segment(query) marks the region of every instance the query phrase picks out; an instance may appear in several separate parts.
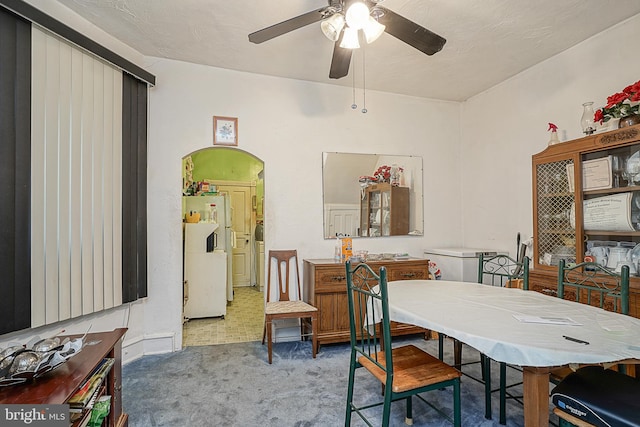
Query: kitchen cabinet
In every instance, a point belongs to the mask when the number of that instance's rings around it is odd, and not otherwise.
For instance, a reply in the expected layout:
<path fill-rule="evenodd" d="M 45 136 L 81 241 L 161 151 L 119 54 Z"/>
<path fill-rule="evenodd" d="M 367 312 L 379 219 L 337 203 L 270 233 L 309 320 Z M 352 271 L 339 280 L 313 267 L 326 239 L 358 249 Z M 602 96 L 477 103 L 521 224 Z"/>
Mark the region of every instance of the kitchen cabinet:
<path fill-rule="evenodd" d="M 113 358 L 114 362 L 102 385 L 105 394 L 111 396 L 110 412 L 103 422 L 105 427 L 126 427 L 128 423 L 128 415 L 122 412 L 121 385 L 122 373 L 121 365 L 122 355 L 122 340 L 127 328 L 120 328 L 109 332 L 91 333 L 84 338 L 84 346 L 80 352 L 52 371 L 33 381 L 21 384 L 0 388 L 0 404 L 32 404 L 36 405 L 55 404 L 65 404 L 74 395 L 91 376 L 97 366 L 106 358 Z M 70 425 L 81 425 L 91 411 L 85 411 L 82 418 Z"/>
<path fill-rule="evenodd" d="M 350 338 L 348 308 L 348 301 L 346 289 L 346 271 L 345 264 L 328 259 L 305 259 L 303 266 L 303 293 L 305 302 L 315 306 L 318 310 L 318 344 L 344 342 L 348 342 Z M 429 279 L 428 260 L 414 258 L 405 260 L 392 260 L 366 261 L 377 274 L 383 265 L 387 268 L 387 281 Z M 428 333 L 428 330 L 411 325 L 391 321 L 392 336 L 421 333 Z"/>
<path fill-rule="evenodd" d="M 360 235 L 369 237 L 403 235 L 407 235 L 409 230 L 410 193 L 408 187 L 393 186 L 388 183 L 381 183 L 371 185 L 364 189 L 364 196 L 361 201 L 360 231 Z"/>
<path fill-rule="evenodd" d="M 622 246 L 630 250 L 640 243 L 640 124 L 553 145 L 532 157 L 533 191 L 533 267 L 530 273 L 530 289 L 556 296 L 557 266 L 560 259 L 568 263 L 581 262 L 598 246 L 615 247 L 617 253 Z M 640 318 L 640 279 L 637 272 L 637 256 L 630 281 L 630 315 Z M 607 267 L 616 268 L 610 262 Z"/>

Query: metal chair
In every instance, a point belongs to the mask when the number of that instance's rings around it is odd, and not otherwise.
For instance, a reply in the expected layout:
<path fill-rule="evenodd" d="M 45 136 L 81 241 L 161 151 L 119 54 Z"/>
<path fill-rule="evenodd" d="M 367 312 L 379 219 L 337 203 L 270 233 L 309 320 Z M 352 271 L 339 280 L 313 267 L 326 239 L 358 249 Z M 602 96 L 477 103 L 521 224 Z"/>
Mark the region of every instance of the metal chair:
<path fill-rule="evenodd" d="M 269 259 L 266 302 L 265 307 L 265 322 L 262 342 L 263 346 L 266 339 L 268 343 L 268 362 L 272 364 L 272 340 L 273 321 L 279 319 L 300 319 L 301 337 L 306 337 L 304 321 L 309 318 L 311 324 L 312 350 L 313 359 L 317 355 L 317 308 L 301 300 L 300 276 L 298 266 L 297 250 L 269 250 Z M 272 266 L 275 262 L 276 267 L 274 274 L 278 287 L 278 298 L 275 302 L 271 300 Z M 295 271 L 295 285 L 296 294 L 292 296 L 290 278 Z M 289 265 L 294 264 L 293 272 Z"/>
<path fill-rule="evenodd" d="M 406 423 L 410 425 L 412 421 L 412 399 L 414 395 L 450 420 L 456 426 L 461 426 L 460 389 L 460 372 L 447 364 L 412 345 L 401 346 L 392 349 L 389 314 L 386 268 L 381 266 L 378 276 L 366 263 L 359 263 L 352 270 L 350 260 L 346 265 L 351 351 L 345 422 L 345 426 L 351 426 L 351 417 L 354 412 L 364 420 L 368 425 L 372 425 L 365 413 L 370 408 L 383 406 L 381 426 L 388 426 L 389 422 L 392 402 L 399 400 L 406 400 Z M 383 384 L 383 401 L 358 405 L 353 402 L 356 371 L 360 368 L 364 368 Z M 452 386 L 454 403 L 453 418 L 425 400 L 419 393 L 446 388 Z"/>
<path fill-rule="evenodd" d="M 629 267 L 625 265 L 621 269 L 620 275 L 596 262 L 588 262 L 567 266 L 564 260 L 560 260 L 558 266 L 557 298 L 560 298 L 596 306 L 609 311 L 614 311 L 625 315 L 629 314 Z M 574 370 L 568 367 L 554 369 L 550 373 L 550 379 L 552 383 L 557 384 Z M 625 366 L 621 365 L 619 369 L 625 372 Z"/>
<path fill-rule="evenodd" d="M 576 265 L 566 266 L 565 261 L 560 259 L 558 266 L 558 283 L 557 296 L 560 298 L 597 306 L 604 309 L 627 315 L 629 311 L 629 266 L 623 265 L 619 274 L 594 262 L 584 262 Z"/>
<path fill-rule="evenodd" d="M 521 262 L 503 254 L 487 256 L 481 253 L 479 257 L 477 282 L 491 286 L 512 287 L 528 290 L 529 286 L 529 258 L 524 255 Z M 491 361 L 484 354 L 480 354 L 480 361 L 462 363 L 462 343 L 454 338 L 454 367 L 461 369 L 466 365 L 480 363 L 482 376 L 478 378 L 463 372 L 468 377 L 485 385 L 485 419 L 492 419 L 492 408 L 491 397 L 493 393 L 499 392 L 499 424 L 506 425 L 506 399 L 510 398 L 522 403 L 522 397 L 510 393 L 509 389 L 522 384 L 521 382 L 506 384 L 506 367 L 520 369 L 516 367 L 499 362 L 499 386 L 496 390 L 492 388 L 491 375 Z M 439 351 L 442 360 L 443 349 L 442 334 L 440 334 Z"/>

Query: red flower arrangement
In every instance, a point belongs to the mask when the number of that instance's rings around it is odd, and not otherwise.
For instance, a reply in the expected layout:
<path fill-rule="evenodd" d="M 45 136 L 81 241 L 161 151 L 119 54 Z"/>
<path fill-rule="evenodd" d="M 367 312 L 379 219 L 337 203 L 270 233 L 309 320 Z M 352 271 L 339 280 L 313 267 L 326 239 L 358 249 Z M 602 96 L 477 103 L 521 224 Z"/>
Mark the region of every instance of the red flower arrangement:
<path fill-rule="evenodd" d="M 595 111 L 594 118 L 594 122 L 606 122 L 613 118 L 618 118 L 625 117 L 639 113 L 640 107 L 640 80 L 624 88 L 622 92 L 616 93 L 608 97 L 606 106 Z"/>
<path fill-rule="evenodd" d="M 379 183 L 380 182 L 390 182 L 391 176 L 391 172 L 392 166 L 382 165 L 373 173 L 373 175 Z M 404 168 L 398 167 L 398 172 L 402 172 Z"/>

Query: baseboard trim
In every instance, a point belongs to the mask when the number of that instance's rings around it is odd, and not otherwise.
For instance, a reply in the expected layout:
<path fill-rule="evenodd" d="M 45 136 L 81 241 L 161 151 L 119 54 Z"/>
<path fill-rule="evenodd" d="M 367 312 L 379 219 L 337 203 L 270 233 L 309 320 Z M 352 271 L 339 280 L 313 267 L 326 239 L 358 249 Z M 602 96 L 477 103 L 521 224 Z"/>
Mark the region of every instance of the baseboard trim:
<path fill-rule="evenodd" d="M 147 355 L 161 354 L 176 351 L 175 344 L 175 339 L 176 337 L 174 333 L 168 333 L 164 334 L 157 334 L 145 335 L 128 340 L 125 340 L 123 344 L 122 359 L 123 364 L 126 364 Z"/>

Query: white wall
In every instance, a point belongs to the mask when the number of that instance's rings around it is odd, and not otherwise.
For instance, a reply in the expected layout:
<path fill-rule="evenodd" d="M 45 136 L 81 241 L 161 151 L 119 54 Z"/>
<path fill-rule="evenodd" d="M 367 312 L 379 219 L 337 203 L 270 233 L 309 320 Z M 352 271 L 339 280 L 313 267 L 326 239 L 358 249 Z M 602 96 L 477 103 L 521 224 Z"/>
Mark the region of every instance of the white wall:
<path fill-rule="evenodd" d="M 212 145 L 212 115 L 238 117 L 239 149 L 252 153 L 265 162 L 265 250 L 297 248 L 300 258 L 332 258 L 334 242 L 323 240 L 322 151 L 357 152 L 423 156 L 425 171 L 425 236 L 376 239 L 355 239 L 353 248 L 379 252 L 406 252 L 419 257 L 427 246 L 461 243 L 459 148 L 459 104 L 372 92 L 367 92 L 367 115 L 351 108 L 351 90 L 346 88 L 237 72 L 158 58 L 149 58 L 148 70 L 157 76 L 157 85 L 150 93 L 149 171 L 149 239 L 150 287 L 146 317 L 146 332 L 182 331 L 175 324 L 181 310 L 181 158 L 192 152 Z"/>
<path fill-rule="evenodd" d="M 562 53 L 529 69 L 469 100 L 463 105 L 461 131 L 462 147 L 462 189 L 464 244 L 469 247 L 487 247 L 510 251 L 515 256 L 517 232 L 521 232 L 523 240 L 533 235 L 531 156 L 545 149 L 549 140 L 548 123 L 553 121 L 559 128 L 559 136 L 562 141 L 582 137 L 580 122 L 583 102 L 594 101 L 597 108 L 606 104 L 606 98 L 640 79 L 640 56 L 630 53 L 631 40 L 640 40 L 640 14 L 609 29 Z"/>

